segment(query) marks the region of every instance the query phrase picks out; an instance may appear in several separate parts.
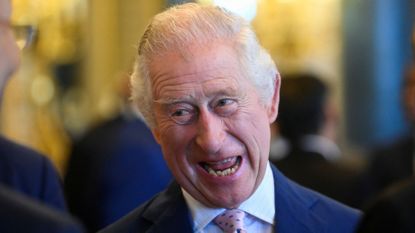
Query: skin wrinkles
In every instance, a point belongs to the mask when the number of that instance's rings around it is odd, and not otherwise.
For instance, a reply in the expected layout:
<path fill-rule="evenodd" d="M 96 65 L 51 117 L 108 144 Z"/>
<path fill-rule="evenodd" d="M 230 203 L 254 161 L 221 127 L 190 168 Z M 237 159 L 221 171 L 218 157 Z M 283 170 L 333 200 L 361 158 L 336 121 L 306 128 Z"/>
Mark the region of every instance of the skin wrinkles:
<path fill-rule="evenodd" d="M 197 91 L 202 93 L 202 95 L 209 97 L 220 95 L 227 96 L 236 96 L 236 92 L 238 85 L 236 82 L 230 83 L 228 78 L 220 77 L 213 77 L 216 79 L 214 83 L 210 83 L 211 81 L 207 81 L 201 82 L 199 87 L 194 87 L 195 83 L 191 81 L 183 84 L 171 85 L 168 84 L 169 78 L 163 81 L 158 83 L 159 85 L 155 84 L 156 88 L 154 89 L 164 89 L 164 96 L 171 96 L 166 98 L 160 99 L 156 99 L 154 102 L 167 105 L 179 102 L 188 102 L 190 103 L 197 102 L 197 97 L 195 94 L 196 91 L 195 88 L 199 88 Z M 210 90 L 214 89 L 218 86 L 222 86 L 225 83 L 229 85 L 229 88 L 221 93 L 210 93 Z M 172 96 L 182 96 L 181 98 L 175 98 Z M 195 73 L 193 76 L 198 76 Z M 188 75 L 189 78 L 191 75 Z M 157 96 L 157 93 L 154 94 Z M 164 85 L 160 85 L 163 83 Z"/>
<path fill-rule="evenodd" d="M 275 120 L 278 103 L 274 101 L 272 106 L 265 107 L 260 98 L 254 86 L 241 74 L 245 72 L 241 67 L 235 52 L 231 48 L 221 44 L 215 44 L 210 47 L 195 48 L 193 60 L 183 60 L 179 54 L 171 53 L 158 59 L 150 67 L 153 89 L 154 97 L 157 101 L 154 106 L 156 124 L 152 131 L 156 139 L 161 146 L 166 161 L 179 184 L 196 199 L 207 206 L 228 208 L 237 207 L 254 192 L 262 180 L 267 162 L 270 140 L 270 133 L 269 124 Z M 233 175 L 222 177 L 216 177 L 206 172 L 202 164 L 218 162 L 229 158 L 240 161 L 240 166 Z M 165 110 L 176 104 L 184 104 L 196 112 L 195 120 L 183 125 L 176 123 Z M 230 99 L 230 101 L 220 101 L 224 99 Z"/>
<path fill-rule="evenodd" d="M 153 90 L 154 96 L 159 96 L 158 91 L 164 89 L 167 93 L 168 97 L 169 91 L 173 92 L 171 96 L 175 96 L 174 90 L 181 90 L 185 92 L 189 96 L 194 96 L 194 86 L 197 82 L 201 87 L 206 86 L 207 91 L 215 86 L 208 87 L 210 80 L 203 81 L 191 78 L 200 75 L 196 72 L 191 73 L 187 73 L 180 75 L 174 74 L 175 70 L 168 70 L 166 71 L 154 72 L 150 72 L 150 77 L 152 77 L 153 85 Z M 220 67 L 218 73 L 211 77 L 216 79 L 225 83 L 229 83 L 231 80 L 226 77 L 230 75 L 221 75 L 221 73 L 227 73 L 231 74 L 234 72 L 225 67 Z M 208 72 L 215 72 L 219 67 L 213 68 L 208 66 L 205 67 L 199 67 L 196 69 L 203 69 L 205 73 Z M 179 77 L 183 77 L 183 82 L 175 84 L 171 81 Z M 238 85 L 236 81 L 235 83 L 229 84 L 232 90 L 236 90 Z M 220 85 L 215 82 L 211 85 Z M 157 69 L 158 68 L 153 66 L 149 69 L 153 68 Z M 156 99 L 157 102 L 164 101 Z M 158 63 L 151 63 L 154 64 L 160 64 Z"/>

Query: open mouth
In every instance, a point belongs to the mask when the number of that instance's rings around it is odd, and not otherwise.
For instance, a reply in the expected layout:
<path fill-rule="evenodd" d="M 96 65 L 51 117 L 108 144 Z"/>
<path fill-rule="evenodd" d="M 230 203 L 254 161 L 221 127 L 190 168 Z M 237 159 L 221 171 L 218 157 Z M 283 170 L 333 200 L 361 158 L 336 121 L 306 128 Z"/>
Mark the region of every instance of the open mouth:
<path fill-rule="evenodd" d="M 202 162 L 201 165 L 208 173 L 214 176 L 228 176 L 234 174 L 238 169 L 240 165 L 241 161 L 241 156 L 237 156 L 229 158 L 216 162 Z"/>

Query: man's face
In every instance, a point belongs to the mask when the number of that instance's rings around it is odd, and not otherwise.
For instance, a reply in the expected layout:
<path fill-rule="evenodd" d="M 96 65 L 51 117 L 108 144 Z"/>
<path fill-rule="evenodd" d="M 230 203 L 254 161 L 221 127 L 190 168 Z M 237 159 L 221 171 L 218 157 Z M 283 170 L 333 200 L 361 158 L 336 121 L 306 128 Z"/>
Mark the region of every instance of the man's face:
<path fill-rule="evenodd" d="M 14 38 L 10 25 L 10 20 L 11 8 L 9 0 L 0 0 L 0 96 L 5 85 L 5 84 L 12 74 L 17 68 L 19 63 L 19 51 Z"/>
<path fill-rule="evenodd" d="M 233 50 L 228 46 L 216 44 L 206 48 L 193 47 L 192 54 L 185 59 L 178 53 L 170 53 L 156 58 L 150 66 L 150 75 L 152 79 L 152 91 L 156 101 L 154 107 L 156 123 L 153 133 L 162 148 L 165 160 L 180 185 L 195 198 L 206 205 L 212 207 L 234 208 L 238 206 L 254 192 L 262 180 L 268 159 L 270 143 L 270 123 L 276 118 L 276 108 L 266 107 L 261 103 L 255 87 L 243 75 L 244 70 L 240 66 Z M 278 103 L 275 99 L 271 105 L 277 107 Z"/>

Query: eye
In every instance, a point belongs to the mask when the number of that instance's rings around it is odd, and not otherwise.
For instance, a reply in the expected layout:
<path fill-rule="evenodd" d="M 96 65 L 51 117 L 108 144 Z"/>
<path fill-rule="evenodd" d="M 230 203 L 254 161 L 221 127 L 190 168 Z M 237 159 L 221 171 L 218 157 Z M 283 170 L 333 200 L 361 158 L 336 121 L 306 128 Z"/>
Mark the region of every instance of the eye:
<path fill-rule="evenodd" d="M 183 125 L 191 123 L 195 116 L 195 109 L 190 105 L 184 104 L 186 105 L 179 104 L 179 105 L 171 107 L 169 111 L 169 115 L 172 120 L 178 124 Z"/>
<path fill-rule="evenodd" d="M 219 99 L 216 103 L 214 108 L 216 113 L 221 116 L 228 116 L 234 113 L 237 109 L 237 103 L 234 99 L 226 98 L 222 98 L 224 99 Z"/>

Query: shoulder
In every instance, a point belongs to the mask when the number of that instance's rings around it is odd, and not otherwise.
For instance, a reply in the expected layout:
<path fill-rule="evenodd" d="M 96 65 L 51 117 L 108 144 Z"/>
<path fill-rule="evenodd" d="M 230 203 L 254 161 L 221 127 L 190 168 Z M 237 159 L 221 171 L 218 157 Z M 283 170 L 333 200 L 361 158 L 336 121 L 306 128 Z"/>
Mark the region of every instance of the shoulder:
<path fill-rule="evenodd" d="M 287 180 L 289 186 L 291 186 L 293 192 L 295 193 L 293 197 L 306 206 L 312 211 L 328 218 L 334 219 L 353 220 L 357 221 L 361 214 L 359 210 L 349 207 L 337 201 L 315 191 L 307 188 L 296 183 L 290 180 Z"/>
<path fill-rule="evenodd" d="M 1 137 L 0 138 L 0 149 L 1 159 L 8 162 L 17 164 L 19 163 L 23 163 L 27 161 L 28 164 L 33 163 L 41 163 L 43 159 L 43 156 L 39 153 L 29 148 L 11 141 L 5 138 Z"/>
<path fill-rule="evenodd" d="M 4 138 L 0 137 L 0 167 L 2 172 L 0 172 L 0 180 L 4 179 L 4 176 L 13 175 L 25 175 L 29 176 L 28 178 L 34 179 L 37 175 L 41 175 L 54 170 L 54 169 L 50 161 L 43 155 L 30 148 L 23 146 L 8 140 Z"/>
<path fill-rule="evenodd" d="M 402 156 L 405 154 L 410 154 L 413 146 L 414 144 L 414 138 L 412 137 L 407 136 L 405 137 L 401 137 L 395 140 L 389 142 L 385 142 L 381 144 L 376 145 L 371 151 L 370 155 L 372 160 L 376 162 L 376 161 L 391 160 L 396 159 L 397 156 Z"/>
<path fill-rule="evenodd" d="M 53 165 L 47 157 L 31 149 L 8 140 L 4 138 L 0 137 L 0 182 L 18 191 L 64 211 L 65 205 L 60 182 L 59 177 Z"/>
<path fill-rule="evenodd" d="M 152 223 L 144 218 L 143 214 L 149 207 L 151 203 L 156 197 L 152 198 L 154 199 L 148 201 L 144 203 L 140 206 L 135 209 L 119 220 L 98 232 L 99 233 L 121 233 L 140 232 L 144 232 L 151 227 Z"/>
<path fill-rule="evenodd" d="M 298 232 L 353 232 L 361 216 L 361 212 L 338 202 L 332 199 L 300 185 L 287 178 L 274 167 L 273 167 L 276 189 L 276 207 L 277 219 L 297 224 L 302 230 L 298 230 Z M 290 229 L 290 225 L 284 225 L 280 228 L 288 230 Z"/>
<path fill-rule="evenodd" d="M 0 232 L 27 232 L 28 228 L 32 232 L 69 233 L 78 233 L 83 232 L 82 226 L 74 219 L 68 215 L 47 207 L 27 197 L 5 187 L 0 185 L 0 204 L 3 208 L 0 208 L 0 217 L 2 220 L 0 224 Z"/>
<path fill-rule="evenodd" d="M 310 196 L 315 196 L 315 201 L 311 207 L 310 205 L 310 210 L 319 215 L 324 217 L 332 223 L 336 223 L 334 227 L 345 228 L 355 226 L 358 222 L 362 215 L 361 211 L 356 209 L 352 208 L 319 193 L 309 190 L 308 192 Z"/>
<path fill-rule="evenodd" d="M 156 195 L 151 199 L 135 209 L 125 216 L 116 222 L 99 232 L 100 233 L 120 233 L 141 232 L 145 232 L 154 227 L 161 222 L 165 218 L 171 218 L 163 215 L 171 215 L 169 214 L 164 214 L 173 208 L 175 212 L 179 208 L 185 206 L 183 198 L 181 198 L 181 192 L 179 187 L 177 183 L 173 182 L 167 189 L 160 193 Z"/>
<path fill-rule="evenodd" d="M 413 220 L 415 216 L 415 181 L 411 179 L 400 182 L 388 188 L 366 208 L 365 212 L 366 214 L 359 226 L 359 233 L 384 232 L 382 231 L 393 232 L 415 232 L 415 224 Z"/>

